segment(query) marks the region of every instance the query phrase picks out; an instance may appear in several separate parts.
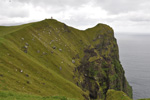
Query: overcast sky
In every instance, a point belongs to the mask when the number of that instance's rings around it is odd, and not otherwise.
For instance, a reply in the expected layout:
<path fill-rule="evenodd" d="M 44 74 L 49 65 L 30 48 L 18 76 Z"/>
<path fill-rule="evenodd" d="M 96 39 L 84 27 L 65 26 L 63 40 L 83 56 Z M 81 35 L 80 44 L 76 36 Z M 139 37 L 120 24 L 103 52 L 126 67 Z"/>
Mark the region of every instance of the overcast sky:
<path fill-rule="evenodd" d="M 116 33 L 142 33 L 142 34 L 146 33 L 150 33 L 150 0 L 0 0 L 0 24 L 1 26 L 8 25 L 16 25 L 31 22 L 38 21 L 42 20 L 46 18 L 51 18 L 51 16 L 59 21 L 66 23 L 66 24 L 82 30 L 87 28 L 92 27 L 99 23 L 104 23 L 109 25 L 113 28 Z"/>

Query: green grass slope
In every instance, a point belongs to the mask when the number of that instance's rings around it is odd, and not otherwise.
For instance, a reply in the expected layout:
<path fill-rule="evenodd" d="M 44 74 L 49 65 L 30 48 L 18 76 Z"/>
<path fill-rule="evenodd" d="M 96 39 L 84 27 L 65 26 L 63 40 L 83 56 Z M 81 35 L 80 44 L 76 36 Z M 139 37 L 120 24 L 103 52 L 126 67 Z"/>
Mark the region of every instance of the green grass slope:
<path fill-rule="evenodd" d="M 33 95 L 38 95 L 43 97 L 48 96 L 64 96 L 69 98 L 73 98 L 81 100 L 90 98 L 93 99 L 100 98 L 104 99 L 106 94 L 107 90 L 111 88 L 117 90 L 122 90 L 132 98 L 132 90 L 127 81 L 124 75 L 124 71 L 119 61 L 118 48 L 116 41 L 113 34 L 113 30 L 108 26 L 103 24 L 99 24 L 96 26 L 83 31 L 75 29 L 53 19 L 47 19 L 42 21 L 23 25 L 6 27 L 2 26 L 0 28 L 0 91 L 11 91 L 25 93 Z"/>
<path fill-rule="evenodd" d="M 84 93 L 81 89 L 74 84 L 73 75 L 73 70 L 75 66 L 71 61 L 71 57 L 73 56 L 74 51 L 70 49 L 75 49 L 68 46 L 72 43 L 68 43 L 65 37 L 66 35 L 64 31 L 64 37 L 63 35 L 60 39 L 57 33 L 53 30 L 57 28 L 55 27 L 59 27 L 59 23 L 57 21 L 53 20 L 48 24 L 46 19 L 45 21 L 34 23 L 28 25 L 22 26 L 15 26 L 15 28 L 11 28 L 1 29 L 0 34 L 1 34 L 0 41 L 0 51 L 1 49 L 0 56 L 0 89 L 3 90 L 8 90 L 12 91 L 23 92 L 31 94 L 38 94 L 44 96 L 63 95 L 69 97 L 83 98 L 82 96 Z M 55 28 L 52 28 L 51 33 L 49 30 L 51 29 L 49 24 L 50 24 Z M 53 46 L 55 46 L 58 48 L 54 49 L 53 50 Z M 25 49 L 28 49 L 26 54 Z M 58 50 L 62 48 L 62 51 Z M 27 48 L 24 47 L 27 46 Z M 54 23 L 57 22 L 56 24 Z M 58 44 L 61 43 L 63 44 Z"/>
<path fill-rule="evenodd" d="M 106 100 L 133 100 L 129 98 L 125 93 L 121 91 L 109 90 L 108 91 L 106 95 Z"/>
<path fill-rule="evenodd" d="M 4 91 L 6 92 L 2 91 L 4 92 L 0 92 L 0 100 L 77 100 L 75 99 L 67 98 L 63 96 L 55 96 L 47 97 L 49 96 L 45 97 L 38 96 L 25 94 L 20 93 L 8 92 Z"/>

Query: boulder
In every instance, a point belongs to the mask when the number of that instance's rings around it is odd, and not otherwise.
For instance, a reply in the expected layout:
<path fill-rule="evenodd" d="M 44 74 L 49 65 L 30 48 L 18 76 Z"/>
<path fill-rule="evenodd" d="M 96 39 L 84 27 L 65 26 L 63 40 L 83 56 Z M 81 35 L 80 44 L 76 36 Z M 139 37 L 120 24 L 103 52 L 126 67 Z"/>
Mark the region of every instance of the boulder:
<path fill-rule="evenodd" d="M 0 74 L 0 77 L 3 77 L 3 74 Z"/>
<path fill-rule="evenodd" d="M 75 60 L 72 60 L 72 63 L 75 63 Z"/>
<path fill-rule="evenodd" d="M 28 73 L 27 75 L 26 73 L 26 77 L 29 77 Z"/>
<path fill-rule="evenodd" d="M 27 84 L 30 84 L 29 80 L 28 82 L 27 80 Z"/>
<path fill-rule="evenodd" d="M 56 49 L 56 46 L 53 46 L 53 49 Z"/>
<path fill-rule="evenodd" d="M 27 46 L 29 46 L 29 44 L 27 43 L 24 44 Z"/>
<path fill-rule="evenodd" d="M 40 50 L 37 50 L 37 53 L 40 53 Z"/>
<path fill-rule="evenodd" d="M 59 49 L 59 51 L 62 51 L 62 49 Z"/>
<path fill-rule="evenodd" d="M 21 40 L 24 40 L 24 38 L 21 38 Z"/>
<path fill-rule="evenodd" d="M 26 45 L 23 47 L 26 49 L 29 47 Z"/>
<path fill-rule="evenodd" d="M 25 53 L 29 52 L 26 50 L 28 49 L 24 50 Z"/>
<path fill-rule="evenodd" d="M 60 67 L 60 70 L 62 70 L 62 67 Z"/>
<path fill-rule="evenodd" d="M 24 70 L 19 71 L 22 73 L 23 71 Z"/>

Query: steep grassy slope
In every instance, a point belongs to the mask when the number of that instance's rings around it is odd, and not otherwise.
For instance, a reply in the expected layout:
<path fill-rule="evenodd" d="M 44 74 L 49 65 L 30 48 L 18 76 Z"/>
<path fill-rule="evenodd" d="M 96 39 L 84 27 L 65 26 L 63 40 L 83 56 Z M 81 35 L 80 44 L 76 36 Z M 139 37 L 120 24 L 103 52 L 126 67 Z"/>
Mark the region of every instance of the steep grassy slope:
<path fill-rule="evenodd" d="M 108 89 L 112 89 L 124 91 L 128 95 L 132 98 L 132 90 L 127 81 L 124 75 L 124 71 L 119 61 L 118 51 L 118 47 L 115 39 L 113 35 L 113 30 L 108 26 L 103 24 L 99 24 L 92 28 L 82 31 L 75 29 L 57 21 L 52 19 L 47 19 L 40 22 L 32 23 L 24 25 L 19 26 L 7 27 L 0 27 L 0 90 L 7 91 L 11 91 L 20 92 L 37 95 L 44 96 L 65 96 L 71 98 L 82 99 L 97 99 L 99 98 L 104 99 L 106 95 Z"/>

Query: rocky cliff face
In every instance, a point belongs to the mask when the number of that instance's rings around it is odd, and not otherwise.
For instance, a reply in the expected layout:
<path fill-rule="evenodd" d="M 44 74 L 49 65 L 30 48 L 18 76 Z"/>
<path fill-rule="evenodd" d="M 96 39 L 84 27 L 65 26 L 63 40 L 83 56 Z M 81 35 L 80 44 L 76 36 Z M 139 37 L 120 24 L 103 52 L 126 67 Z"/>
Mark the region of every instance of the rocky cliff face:
<path fill-rule="evenodd" d="M 100 24 L 99 24 L 93 28 L 86 30 L 86 34 L 91 44 L 85 48 L 84 49 L 84 55 L 81 59 L 80 64 L 76 69 L 75 67 L 75 74 L 78 80 L 77 83 L 77 85 L 83 89 L 84 91 L 88 90 L 89 91 L 89 95 L 91 99 L 95 99 L 99 98 L 104 99 L 108 90 L 111 89 L 113 89 L 123 91 L 129 96 L 132 97 L 132 89 L 129 85 L 124 75 L 124 71 L 120 63 L 119 58 L 118 52 L 118 48 L 115 37 L 114 36 L 113 30 L 108 26 Z"/>
<path fill-rule="evenodd" d="M 119 61 L 118 48 L 114 34 L 112 28 L 108 26 L 103 24 L 99 24 L 92 28 L 83 31 L 75 29 L 55 20 L 51 19 L 46 19 L 46 20 L 39 22 L 19 26 L 7 27 L 0 27 L 0 50 L 1 48 L 0 57 L 0 89 L 3 90 L 22 92 L 44 96 L 52 96 L 57 95 L 84 100 L 83 99 L 106 99 L 106 94 L 109 89 L 119 90 L 125 92 L 128 96 L 132 97 L 132 89 L 129 85 L 124 75 L 124 71 Z"/>

